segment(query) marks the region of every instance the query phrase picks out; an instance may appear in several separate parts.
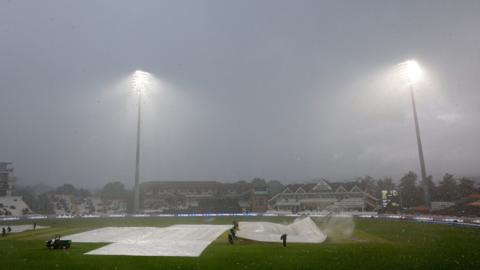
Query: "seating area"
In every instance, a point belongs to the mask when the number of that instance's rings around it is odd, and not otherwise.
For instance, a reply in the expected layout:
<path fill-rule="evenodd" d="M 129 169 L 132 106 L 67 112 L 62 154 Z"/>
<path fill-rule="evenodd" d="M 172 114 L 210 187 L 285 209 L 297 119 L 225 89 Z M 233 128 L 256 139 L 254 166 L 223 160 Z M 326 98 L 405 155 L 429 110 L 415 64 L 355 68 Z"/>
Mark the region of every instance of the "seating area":
<path fill-rule="evenodd" d="M 53 195 L 52 197 L 51 195 L 51 200 L 54 206 L 54 210 L 55 214 L 60 215 L 68 215 L 72 214 L 72 207 L 71 200 L 70 196 L 66 195 Z"/>
<path fill-rule="evenodd" d="M 32 212 L 28 206 L 23 200 L 21 196 L 4 196 L 0 197 L 0 216 L 17 216 L 24 215 L 32 213 Z"/>
<path fill-rule="evenodd" d="M 54 213 L 57 215 L 82 215 L 103 214 L 107 214 L 126 213 L 126 204 L 124 201 L 116 200 L 103 200 L 98 197 L 81 197 L 70 195 L 60 195 L 56 194 L 51 196 L 51 200 L 54 206 Z"/>

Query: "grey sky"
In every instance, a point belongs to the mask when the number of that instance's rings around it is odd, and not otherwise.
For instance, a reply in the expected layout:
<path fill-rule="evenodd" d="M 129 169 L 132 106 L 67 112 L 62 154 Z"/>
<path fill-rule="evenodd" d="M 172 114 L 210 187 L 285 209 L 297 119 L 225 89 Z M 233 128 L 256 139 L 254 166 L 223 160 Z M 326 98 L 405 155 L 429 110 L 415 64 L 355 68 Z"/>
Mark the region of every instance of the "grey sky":
<path fill-rule="evenodd" d="M 257 177 L 286 181 L 301 181 L 322 177 L 339 180 L 365 175 L 397 177 L 409 170 L 419 171 L 416 145 L 409 94 L 389 80 L 389 72 L 397 63 L 414 57 L 426 70 L 426 79 L 418 86 L 417 103 L 428 172 L 437 178 L 446 172 L 461 175 L 480 175 L 480 122 L 480 73 L 480 1 L 181 1 L 3 1 L 0 5 L 0 160 L 13 161 L 21 184 L 45 182 L 52 185 L 71 183 L 83 187 L 100 186 L 109 181 L 133 182 L 135 135 L 135 96 L 121 84 L 136 68 L 155 74 L 160 87 L 149 93 L 144 105 L 141 180 L 247 180 Z"/>

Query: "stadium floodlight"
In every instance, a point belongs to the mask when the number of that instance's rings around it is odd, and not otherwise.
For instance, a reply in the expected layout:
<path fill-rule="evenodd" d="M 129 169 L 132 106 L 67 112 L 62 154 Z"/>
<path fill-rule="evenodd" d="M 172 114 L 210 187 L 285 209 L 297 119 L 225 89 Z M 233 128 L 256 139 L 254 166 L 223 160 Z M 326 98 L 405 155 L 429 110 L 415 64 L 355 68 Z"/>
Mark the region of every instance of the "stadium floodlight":
<path fill-rule="evenodd" d="M 133 73 L 132 78 L 133 89 L 140 95 L 143 95 L 148 84 L 150 84 L 151 79 L 151 75 L 150 73 L 139 70 L 138 70 Z"/>
<path fill-rule="evenodd" d="M 414 88 L 418 83 L 421 79 L 423 74 L 422 70 L 416 60 L 409 60 L 400 64 L 400 75 L 407 80 L 407 87 L 409 88 L 411 97 L 416 134 L 420 165 L 421 171 L 422 182 L 424 193 L 424 198 L 426 207 L 431 211 L 431 205 L 429 192 L 428 187 L 426 171 L 425 163 L 423 153 L 423 149 L 421 139 L 416 107 L 414 92 Z"/>
<path fill-rule="evenodd" d="M 423 73 L 422 70 L 416 60 L 409 60 L 405 62 L 405 66 L 407 74 L 409 81 L 410 84 L 416 84 L 421 78 Z"/>
<path fill-rule="evenodd" d="M 140 203 L 139 202 L 139 189 L 140 167 L 140 146 L 141 124 L 141 112 L 142 96 L 144 95 L 147 88 L 151 81 L 152 77 L 150 73 L 138 70 L 133 73 L 132 78 L 132 83 L 133 89 L 138 95 L 138 107 L 137 130 L 136 153 L 134 192 L 134 202 L 133 211 L 134 213 L 138 212 Z"/>

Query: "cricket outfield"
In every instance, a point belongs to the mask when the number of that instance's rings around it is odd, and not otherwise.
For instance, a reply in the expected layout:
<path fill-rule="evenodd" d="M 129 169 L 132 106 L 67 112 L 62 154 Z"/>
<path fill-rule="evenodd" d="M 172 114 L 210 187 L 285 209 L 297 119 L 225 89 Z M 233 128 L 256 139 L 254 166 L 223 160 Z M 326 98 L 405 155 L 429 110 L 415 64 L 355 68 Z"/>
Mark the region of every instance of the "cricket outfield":
<path fill-rule="evenodd" d="M 328 236 L 325 242 L 317 244 L 301 244 L 289 243 L 285 249 L 278 243 L 265 243 L 238 239 L 233 246 L 228 243 L 226 232 L 222 234 L 206 248 L 199 257 L 177 257 L 90 255 L 84 254 L 107 245 L 109 243 L 73 243 L 71 248 L 66 250 L 47 250 L 44 242 L 56 234 L 64 236 L 106 227 L 164 227 L 180 224 L 196 224 L 231 225 L 234 219 L 238 221 L 265 221 L 286 224 L 291 223 L 294 218 L 288 217 L 163 217 L 125 218 L 58 219 L 48 219 L 36 221 L 39 226 L 50 226 L 46 228 L 7 235 L 0 240 L 0 256 L 1 264 L 14 269 L 415 269 L 480 269 L 480 229 L 394 220 L 372 219 L 354 219 L 346 226 L 344 222 L 331 222 L 323 217 L 313 219 L 322 231 L 326 231 Z M 0 226 L 27 224 L 25 220 L 1 222 Z"/>

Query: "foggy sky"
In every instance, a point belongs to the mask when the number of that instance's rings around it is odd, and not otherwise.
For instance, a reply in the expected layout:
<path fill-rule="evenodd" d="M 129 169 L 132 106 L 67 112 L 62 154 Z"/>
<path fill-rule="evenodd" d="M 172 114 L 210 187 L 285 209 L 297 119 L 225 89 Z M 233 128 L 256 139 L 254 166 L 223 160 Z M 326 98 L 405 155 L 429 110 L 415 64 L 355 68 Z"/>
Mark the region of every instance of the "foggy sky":
<path fill-rule="evenodd" d="M 416 96 L 427 170 L 437 180 L 446 172 L 463 176 L 480 175 L 480 88 L 480 1 L 472 1 L 143 1 L 4 1 L 0 3 L 0 161 L 14 161 L 19 184 L 46 183 L 52 185 L 71 183 L 81 187 L 99 187 L 110 181 L 133 182 L 135 151 L 136 96 L 125 85 L 126 78 L 137 69 L 148 71 L 156 77 L 159 85 L 147 94 L 143 104 L 141 163 L 141 181 L 164 180 L 216 180 L 225 181 L 248 180 L 259 177 L 287 182 L 299 182 L 322 177 L 334 180 L 343 180 L 365 175 L 398 177 L 410 170 L 420 172 L 409 93 L 391 81 L 390 71 L 398 63 L 414 57 L 425 70 L 425 79 L 417 87 Z"/>

